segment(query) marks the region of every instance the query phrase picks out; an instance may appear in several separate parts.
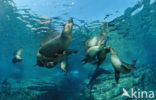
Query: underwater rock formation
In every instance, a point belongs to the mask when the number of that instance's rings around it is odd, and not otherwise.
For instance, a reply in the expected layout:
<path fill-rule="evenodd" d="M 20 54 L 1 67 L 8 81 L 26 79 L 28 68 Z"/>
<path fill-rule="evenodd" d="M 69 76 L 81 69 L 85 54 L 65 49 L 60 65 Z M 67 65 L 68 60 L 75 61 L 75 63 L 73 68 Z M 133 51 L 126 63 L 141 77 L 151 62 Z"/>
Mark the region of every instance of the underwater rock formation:
<path fill-rule="evenodd" d="M 57 90 L 56 85 L 52 82 L 44 80 L 40 81 L 42 80 L 35 79 L 27 80 L 26 79 L 22 80 L 19 82 L 16 81 L 12 79 L 8 79 L 7 84 L 5 87 L 1 86 L 0 89 L 1 87 L 1 92 L 0 99 L 3 100 L 11 100 L 9 99 L 16 100 L 24 100 L 22 99 L 29 100 L 44 100 L 42 99 L 46 97 L 46 98 L 50 97 L 51 99 L 53 97 L 57 98 Z M 50 99 L 45 99 L 48 100 L 52 100 Z"/>
<path fill-rule="evenodd" d="M 139 89 L 143 91 L 143 90 L 150 91 L 156 91 L 156 87 L 155 86 L 156 82 L 155 78 L 156 80 L 155 74 L 156 76 L 156 72 L 152 71 L 155 70 L 156 70 L 155 65 L 156 64 L 150 64 L 148 65 L 143 65 L 139 68 L 133 71 L 132 72 L 132 73 L 125 75 L 126 74 L 122 74 L 120 79 L 119 84 L 117 84 L 115 83 L 114 74 L 108 74 L 110 75 L 103 74 L 96 79 L 90 86 L 85 88 L 83 92 L 87 100 L 122 100 L 120 99 L 125 100 L 130 99 L 127 97 L 121 97 L 123 93 L 122 89 L 125 88 L 130 94 L 130 92 L 132 88 L 136 90 L 137 91 Z"/>

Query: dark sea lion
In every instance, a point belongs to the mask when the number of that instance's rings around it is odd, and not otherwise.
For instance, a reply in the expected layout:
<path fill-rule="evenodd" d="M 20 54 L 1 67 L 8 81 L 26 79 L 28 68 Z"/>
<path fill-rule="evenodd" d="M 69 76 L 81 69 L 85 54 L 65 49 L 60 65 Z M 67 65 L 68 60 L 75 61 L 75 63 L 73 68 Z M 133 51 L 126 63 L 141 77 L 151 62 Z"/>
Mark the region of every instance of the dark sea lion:
<path fill-rule="evenodd" d="M 21 57 L 21 54 L 23 50 L 23 48 L 20 49 L 16 51 L 12 60 L 12 61 L 14 64 L 18 62 L 20 62 L 24 59 Z"/>
<path fill-rule="evenodd" d="M 115 70 L 115 77 L 116 83 L 118 83 L 120 75 L 120 73 L 124 73 L 125 74 L 129 73 L 132 69 L 137 68 L 135 67 L 136 61 L 133 61 L 133 64 L 128 64 L 120 60 L 120 58 L 118 56 L 117 52 L 112 48 L 110 48 L 110 54 L 111 62 Z"/>
<path fill-rule="evenodd" d="M 38 51 L 40 54 L 45 56 L 46 57 L 50 57 L 55 56 L 56 53 L 61 53 L 67 49 L 72 39 L 72 32 L 73 24 L 73 20 L 72 17 L 64 27 L 63 31 L 62 31 L 61 35 L 59 35 L 53 38 L 49 39 L 43 43 L 42 44 Z"/>

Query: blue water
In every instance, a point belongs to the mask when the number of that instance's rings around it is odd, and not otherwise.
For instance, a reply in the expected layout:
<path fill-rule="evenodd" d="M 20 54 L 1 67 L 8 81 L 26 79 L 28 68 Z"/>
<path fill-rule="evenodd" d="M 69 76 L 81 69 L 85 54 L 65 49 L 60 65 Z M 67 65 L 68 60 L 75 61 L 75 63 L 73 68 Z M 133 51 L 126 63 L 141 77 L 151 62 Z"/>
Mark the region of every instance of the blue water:
<path fill-rule="evenodd" d="M 95 1 L 87 0 L 80 0 L 76 1 L 72 0 L 67 1 L 63 0 L 40 0 L 36 1 L 30 0 L 0 0 L 0 83 L 1 81 L 0 90 L 0 99 L 3 100 L 86 100 L 85 96 L 82 91 L 86 88 L 86 82 L 94 71 L 94 69 L 97 67 L 90 62 L 84 65 L 80 62 L 85 56 L 85 41 L 101 33 L 101 27 L 105 21 L 108 23 L 108 27 L 107 27 L 109 31 L 107 35 L 109 39 L 107 42 L 107 46 L 111 46 L 117 51 L 120 58 L 126 62 L 131 63 L 132 60 L 137 60 L 136 66 L 138 69 L 145 65 L 156 64 L 156 21 L 156 4 L 155 0 L 115 0 L 117 1 L 109 0 L 99 0 Z M 36 62 L 36 54 L 41 42 L 42 38 L 48 34 L 49 30 L 58 31 L 56 32 L 61 33 L 63 27 L 67 22 L 70 17 L 72 17 L 74 22 L 73 31 L 72 41 L 67 49 L 79 50 L 77 54 L 70 55 L 68 58 L 68 72 L 66 75 L 60 70 L 59 65 L 53 68 L 49 69 L 41 67 L 35 66 Z M 21 48 L 23 48 L 23 51 L 21 55 L 23 59 L 22 62 L 14 64 L 12 63 L 12 59 L 16 51 Z M 104 62 L 102 63 L 101 67 L 110 71 L 114 74 L 114 70 L 110 62 L 109 53 L 108 56 Z M 110 16 L 104 20 L 107 14 L 110 14 Z M 92 100 L 92 98 L 87 98 L 87 100 Z M 98 100 L 95 96 L 94 100 Z M 115 26 L 111 26 L 112 23 Z M 44 26 L 47 29 L 43 29 Z M 152 73 L 155 73 L 154 69 Z M 152 78 L 155 80 L 155 77 Z"/>

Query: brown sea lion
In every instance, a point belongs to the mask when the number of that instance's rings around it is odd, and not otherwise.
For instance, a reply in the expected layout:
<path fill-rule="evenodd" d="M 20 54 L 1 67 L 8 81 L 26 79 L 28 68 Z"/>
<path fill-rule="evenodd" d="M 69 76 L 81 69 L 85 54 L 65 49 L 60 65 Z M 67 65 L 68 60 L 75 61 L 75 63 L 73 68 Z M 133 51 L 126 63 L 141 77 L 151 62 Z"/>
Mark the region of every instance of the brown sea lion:
<path fill-rule="evenodd" d="M 73 24 L 73 20 L 72 17 L 64 27 L 63 31 L 62 31 L 61 35 L 59 35 L 53 38 L 49 39 L 43 43 L 42 44 L 38 51 L 40 54 L 45 56 L 46 57 L 51 57 L 56 55 L 54 54 L 61 53 L 67 49 L 72 39 L 72 32 Z"/>
<path fill-rule="evenodd" d="M 120 58 L 118 56 L 117 52 L 112 48 L 110 48 L 110 54 L 111 62 L 115 70 L 115 77 L 116 83 L 118 83 L 120 75 L 120 73 L 124 73 L 125 74 L 129 73 L 132 69 L 137 68 L 135 67 L 136 61 L 133 61 L 133 64 L 128 64 L 120 60 Z"/>
<path fill-rule="evenodd" d="M 57 36 L 53 37 L 49 37 L 45 39 L 41 43 L 40 47 L 37 53 L 37 63 L 36 65 L 44 67 L 49 68 L 55 67 L 58 62 L 60 62 L 60 68 L 66 73 L 65 69 L 67 64 L 65 63 L 67 63 L 65 59 L 66 59 L 68 55 L 74 53 L 72 52 L 66 51 L 66 50 L 68 47 L 72 39 L 72 33 L 73 23 L 73 19 L 71 18 L 66 25 L 65 25 L 63 30 L 61 34 Z"/>

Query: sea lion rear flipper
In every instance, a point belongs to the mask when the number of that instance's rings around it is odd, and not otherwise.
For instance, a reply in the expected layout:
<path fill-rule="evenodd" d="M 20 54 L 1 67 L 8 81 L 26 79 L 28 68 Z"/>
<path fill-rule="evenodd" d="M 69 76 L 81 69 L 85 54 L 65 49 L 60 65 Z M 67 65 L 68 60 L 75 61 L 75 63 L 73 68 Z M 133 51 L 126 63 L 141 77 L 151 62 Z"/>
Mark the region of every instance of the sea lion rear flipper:
<path fill-rule="evenodd" d="M 64 73 L 65 75 L 67 73 L 67 69 L 68 63 L 67 57 L 65 57 L 60 63 L 60 68 Z"/>
<path fill-rule="evenodd" d="M 120 77 L 120 72 L 115 69 L 115 78 L 117 85 Z"/>
<path fill-rule="evenodd" d="M 127 70 L 131 70 L 135 68 L 134 65 L 136 64 L 132 65 L 134 64 L 131 65 L 124 62 L 122 62 L 122 67 L 123 67 Z"/>

